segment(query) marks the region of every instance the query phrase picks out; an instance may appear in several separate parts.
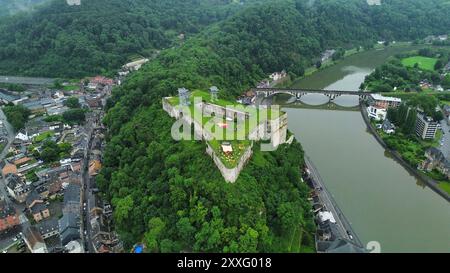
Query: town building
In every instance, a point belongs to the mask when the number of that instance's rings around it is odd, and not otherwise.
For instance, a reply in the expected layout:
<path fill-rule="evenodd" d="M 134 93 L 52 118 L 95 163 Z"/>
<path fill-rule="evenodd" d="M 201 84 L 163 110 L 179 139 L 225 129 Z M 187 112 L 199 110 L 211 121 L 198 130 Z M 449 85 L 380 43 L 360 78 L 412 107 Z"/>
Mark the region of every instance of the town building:
<path fill-rule="evenodd" d="M 48 220 L 40 222 L 36 226 L 37 229 L 44 240 L 52 237 L 55 236 L 59 235 L 59 224 L 57 219 L 53 218 Z"/>
<path fill-rule="evenodd" d="M 286 71 L 283 70 L 282 72 L 275 72 L 270 75 L 269 78 L 274 81 L 278 81 L 283 79 L 288 76 L 287 75 Z"/>
<path fill-rule="evenodd" d="M 18 202 L 21 203 L 25 202 L 28 195 L 31 190 L 31 188 L 28 184 L 27 186 L 18 175 L 12 173 L 8 173 L 5 178 L 6 182 L 6 187 L 9 194 L 12 197 Z"/>
<path fill-rule="evenodd" d="M 321 58 L 321 62 L 323 63 L 327 61 L 332 58 L 332 57 L 336 52 L 336 50 L 332 49 L 334 50 L 326 50 L 326 51 L 322 53 Z"/>
<path fill-rule="evenodd" d="M 430 172 L 436 169 L 437 170 L 444 175 L 448 179 L 450 179 L 450 160 L 447 158 L 445 156 L 440 150 L 434 147 L 433 147 L 426 150 L 425 155 L 426 159 L 418 166 L 418 169 L 423 171 Z"/>
<path fill-rule="evenodd" d="M 64 213 L 63 217 L 59 220 L 59 231 L 62 245 L 67 245 L 69 242 L 78 240 L 81 238 L 80 235 L 80 215 L 78 214 L 72 213 L 68 212 L 70 213 Z"/>
<path fill-rule="evenodd" d="M 36 190 L 34 190 L 30 192 L 31 193 L 27 196 L 26 203 L 27 207 L 36 222 L 39 222 L 50 217 L 50 212 L 45 203 L 43 199 Z"/>
<path fill-rule="evenodd" d="M 395 133 L 395 126 L 387 119 L 385 119 L 382 125 L 382 130 L 387 134 L 391 134 Z"/>
<path fill-rule="evenodd" d="M 76 240 L 74 241 L 70 241 L 65 247 L 66 251 L 71 254 L 77 254 L 84 253 L 84 249 L 82 245 L 80 240 Z"/>
<path fill-rule="evenodd" d="M 12 93 L 13 92 L 8 91 L 4 89 L 0 89 L 0 102 L 4 104 L 12 103 L 16 105 L 21 101 L 21 97 Z"/>
<path fill-rule="evenodd" d="M 79 214 L 80 208 L 81 199 L 80 192 L 81 188 L 80 185 L 74 183 L 70 183 L 64 192 L 64 202 L 63 213 L 70 213 Z"/>
<path fill-rule="evenodd" d="M 44 240 L 37 228 L 33 227 L 29 227 L 25 230 L 24 235 L 24 240 L 29 250 L 33 253 L 48 253 L 48 250 Z"/>
<path fill-rule="evenodd" d="M 9 174 L 17 174 L 17 167 L 15 165 L 8 162 L 5 162 L 4 167 L 3 165 L 2 171 L 3 177 L 5 177 Z"/>
<path fill-rule="evenodd" d="M 8 230 L 20 225 L 20 221 L 18 213 L 13 206 L 12 206 L 8 204 L 4 201 L 0 201 L 0 233 L 1 233 Z"/>
<path fill-rule="evenodd" d="M 435 138 L 439 123 L 435 121 L 430 117 L 428 117 L 422 114 L 418 113 L 417 115 L 416 126 L 415 131 L 417 136 L 424 140 L 431 140 Z"/>
<path fill-rule="evenodd" d="M 445 105 L 443 108 L 444 115 L 447 117 L 449 117 L 450 115 L 450 105 Z"/>
<path fill-rule="evenodd" d="M 369 106 L 367 109 L 368 117 L 377 121 L 385 120 L 387 115 L 387 111 L 386 108 L 379 107 L 373 106 Z"/>
<path fill-rule="evenodd" d="M 131 62 L 126 64 L 122 66 L 123 71 L 127 71 L 132 72 L 130 71 L 135 71 L 139 70 L 142 66 L 144 64 L 148 62 L 150 60 L 146 58 L 142 58 L 144 59 L 135 60 L 137 61 Z M 182 35 L 183 35 L 183 39 L 184 38 L 184 34 L 179 34 Z"/>
<path fill-rule="evenodd" d="M 401 104 L 402 100 L 399 98 L 391 97 L 387 97 L 377 94 L 371 94 L 369 98 L 369 104 L 377 108 L 387 109 L 391 107 L 397 107 Z"/>

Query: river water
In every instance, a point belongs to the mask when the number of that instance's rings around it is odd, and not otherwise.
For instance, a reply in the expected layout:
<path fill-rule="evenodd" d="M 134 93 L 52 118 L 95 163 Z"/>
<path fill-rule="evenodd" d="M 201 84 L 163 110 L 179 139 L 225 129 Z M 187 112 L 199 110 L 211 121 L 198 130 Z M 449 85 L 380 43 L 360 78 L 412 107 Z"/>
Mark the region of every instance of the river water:
<path fill-rule="evenodd" d="M 361 240 L 365 243 L 376 241 L 380 243 L 382 252 L 450 252 L 450 205 L 446 200 L 425 186 L 388 155 L 371 134 L 367 132 L 365 124 L 359 111 L 342 111 L 307 109 L 299 109 L 291 105 L 284 109 L 288 113 L 289 128 L 296 136 L 318 169 L 325 183 Z M 321 88 L 337 90 L 358 90 L 365 77 L 377 66 L 383 63 L 388 57 L 407 49 L 398 47 L 381 50 L 373 50 L 348 57 L 336 66 L 329 67 L 295 83 L 293 86 L 307 88 Z M 306 95 L 304 102 L 308 104 L 322 104 L 327 100 L 321 95 Z M 356 105 L 359 100 L 355 97 L 339 97 L 335 102 L 347 106 Z M 278 102 L 283 101 L 287 98 L 278 97 Z"/>

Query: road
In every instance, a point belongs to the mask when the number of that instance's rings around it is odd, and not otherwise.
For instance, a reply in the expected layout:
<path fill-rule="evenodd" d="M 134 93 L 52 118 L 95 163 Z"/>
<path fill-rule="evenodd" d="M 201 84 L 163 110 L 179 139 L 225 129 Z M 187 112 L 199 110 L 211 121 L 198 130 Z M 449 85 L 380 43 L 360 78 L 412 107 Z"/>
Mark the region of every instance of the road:
<path fill-rule="evenodd" d="M 338 229 L 340 234 L 336 237 L 344 238 L 354 242 L 358 245 L 362 247 L 363 246 L 356 234 L 353 230 L 349 221 L 345 217 L 345 216 L 338 206 L 334 199 L 330 193 L 326 188 L 320 175 L 316 168 L 311 161 L 306 155 L 305 158 L 305 162 L 310 174 L 313 184 L 316 189 L 320 189 L 318 192 L 320 201 L 324 206 L 326 210 L 331 212 L 335 218 Z M 353 238 L 351 238 L 347 232 L 348 230 Z"/>
<path fill-rule="evenodd" d="M 53 84 L 54 80 L 55 79 L 47 78 L 34 78 L 30 77 L 10 76 L 6 76 L 0 75 L 0 83 L 13 83 L 17 84 L 34 85 L 48 85 Z"/>
<path fill-rule="evenodd" d="M 442 145 L 439 146 L 439 148 L 442 152 L 446 158 L 450 158 L 450 127 L 447 123 L 446 119 L 445 119 L 441 121 L 442 131 L 443 129 L 443 135 L 441 141 Z"/>
<path fill-rule="evenodd" d="M 5 147 L 0 153 L 0 161 L 4 160 L 8 152 L 9 148 L 14 140 L 15 136 L 14 131 L 12 127 L 8 122 L 4 113 L 2 109 L 0 109 L 0 121 L 2 121 L 8 133 L 8 142 Z M 5 189 L 6 185 L 2 175 L 0 173 L 0 191 L 1 197 L 4 197 L 5 201 L 9 203 L 12 203 L 8 197 L 8 195 Z"/>
<path fill-rule="evenodd" d="M 0 237 L 0 249 L 2 250 L 13 244 L 13 238 L 22 230 L 26 229 L 29 224 L 30 224 L 27 218 L 23 213 L 24 205 L 20 205 L 10 200 L 7 192 L 6 191 L 6 186 L 4 178 L 0 173 L 0 196 L 9 204 L 15 207 L 15 208 L 19 213 L 20 220 L 21 224 L 21 228 L 16 229 Z M 0 108 L 0 121 L 2 121 L 8 133 L 8 142 L 4 149 L 0 153 L 0 160 L 2 162 L 8 153 L 9 148 L 14 140 L 15 139 L 15 135 L 14 131 L 12 127 L 8 122 L 2 110 Z"/>
<path fill-rule="evenodd" d="M 86 120 L 85 130 L 88 132 L 88 139 L 87 146 L 85 150 L 85 157 L 83 169 L 82 180 L 82 184 L 83 186 L 81 191 L 82 201 L 81 211 L 82 219 L 81 223 L 82 237 L 83 243 L 85 248 L 85 252 L 91 253 L 95 252 L 91 239 L 90 211 L 91 210 L 89 202 L 90 196 L 92 193 L 91 189 L 89 171 L 88 172 L 89 167 L 90 153 L 92 141 L 92 137 L 93 131 L 97 123 L 96 123 L 99 113 L 94 111 L 93 115 L 89 115 Z M 86 203 L 86 208 L 84 208 L 84 203 Z"/>

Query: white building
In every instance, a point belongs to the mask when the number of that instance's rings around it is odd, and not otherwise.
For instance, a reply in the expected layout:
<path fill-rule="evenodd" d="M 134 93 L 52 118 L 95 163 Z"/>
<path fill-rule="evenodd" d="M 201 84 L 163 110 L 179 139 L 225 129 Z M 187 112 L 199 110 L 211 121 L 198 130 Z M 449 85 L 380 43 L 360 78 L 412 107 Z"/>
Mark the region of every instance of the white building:
<path fill-rule="evenodd" d="M 280 72 L 276 72 L 270 75 L 270 79 L 274 80 L 272 81 L 277 81 L 282 79 L 286 77 L 287 75 L 288 74 L 284 71 Z"/>
<path fill-rule="evenodd" d="M 146 58 L 132 62 L 128 63 L 123 66 L 123 69 L 126 71 L 135 71 L 139 70 L 142 66 L 144 64 L 150 60 Z"/>
<path fill-rule="evenodd" d="M 377 121 L 381 121 L 385 120 L 387 115 L 387 111 L 386 109 L 373 106 L 367 107 L 368 117 L 376 120 Z"/>
<path fill-rule="evenodd" d="M 83 247 L 79 241 L 70 241 L 65 247 L 68 252 L 72 254 L 83 253 L 84 253 Z"/>
<path fill-rule="evenodd" d="M 30 139 L 27 134 L 22 134 L 24 133 L 20 132 L 16 135 L 16 139 L 18 139 L 22 141 L 29 141 Z"/>
<path fill-rule="evenodd" d="M 318 215 L 319 218 L 322 223 L 327 221 L 328 220 L 332 223 L 336 223 L 336 221 L 332 213 L 328 211 L 322 211 L 324 212 L 319 212 Z"/>

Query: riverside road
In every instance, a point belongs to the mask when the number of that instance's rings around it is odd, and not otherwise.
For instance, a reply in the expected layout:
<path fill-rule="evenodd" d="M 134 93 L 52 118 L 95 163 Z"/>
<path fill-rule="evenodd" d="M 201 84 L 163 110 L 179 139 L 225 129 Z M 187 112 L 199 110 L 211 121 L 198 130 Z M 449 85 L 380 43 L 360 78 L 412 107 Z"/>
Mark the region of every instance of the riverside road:
<path fill-rule="evenodd" d="M 324 206 L 326 210 L 330 211 L 333 215 L 336 221 L 336 224 L 340 233 L 338 237 L 346 239 L 352 241 L 359 246 L 363 247 L 363 245 L 356 234 L 353 230 L 350 223 L 346 218 L 331 195 L 326 188 L 318 171 L 309 158 L 305 155 L 305 162 L 307 167 L 310 172 L 310 176 L 315 189 L 319 189 L 318 192 L 318 196 L 321 202 Z"/>

